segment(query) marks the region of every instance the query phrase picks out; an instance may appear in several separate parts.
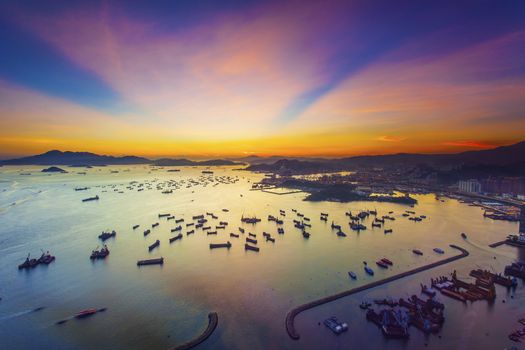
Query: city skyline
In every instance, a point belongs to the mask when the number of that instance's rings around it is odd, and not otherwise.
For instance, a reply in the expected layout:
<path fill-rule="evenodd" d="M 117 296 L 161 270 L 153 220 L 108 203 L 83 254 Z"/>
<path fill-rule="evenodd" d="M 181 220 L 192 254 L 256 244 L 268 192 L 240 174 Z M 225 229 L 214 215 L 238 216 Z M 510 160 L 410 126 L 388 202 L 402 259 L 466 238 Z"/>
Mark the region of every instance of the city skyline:
<path fill-rule="evenodd" d="M 254 154 L 263 155 L 334 157 L 368 154 L 411 153 L 451 153 L 492 148 L 524 140 L 525 38 L 524 4 L 512 2 L 484 3 L 394 4 L 387 2 L 241 2 L 214 2 L 143 5 L 133 2 L 57 3 L 53 6 L 29 2 L 21 4 L 10 2 L 1 5 L 2 40 L 5 44 L 0 73 L 0 157 L 5 158 L 41 153 L 53 149 L 93 152 L 113 155 L 215 157 L 235 157 Z"/>

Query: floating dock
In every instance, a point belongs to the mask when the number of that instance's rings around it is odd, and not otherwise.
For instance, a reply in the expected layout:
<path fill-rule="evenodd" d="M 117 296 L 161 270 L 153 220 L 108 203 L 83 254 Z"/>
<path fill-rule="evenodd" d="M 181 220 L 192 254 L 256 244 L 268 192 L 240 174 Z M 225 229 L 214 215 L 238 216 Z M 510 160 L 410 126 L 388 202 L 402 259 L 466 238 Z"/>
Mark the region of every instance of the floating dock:
<path fill-rule="evenodd" d="M 370 289 L 408 276 L 442 265 L 461 259 L 469 255 L 469 252 L 463 248 L 455 245 L 451 245 L 449 246 L 462 252 L 458 255 L 443 259 L 414 269 L 377 281 L 355 288 L 345 291 L 298 306 L 287 313 L 285 323 L 286 329 L 288 334 L 292 339 L 297 340 L 301 337 L 295 328 L 294 321 L 296 316 L 300 313 L 318 306 L 334 301 L 338 299 Z"/>

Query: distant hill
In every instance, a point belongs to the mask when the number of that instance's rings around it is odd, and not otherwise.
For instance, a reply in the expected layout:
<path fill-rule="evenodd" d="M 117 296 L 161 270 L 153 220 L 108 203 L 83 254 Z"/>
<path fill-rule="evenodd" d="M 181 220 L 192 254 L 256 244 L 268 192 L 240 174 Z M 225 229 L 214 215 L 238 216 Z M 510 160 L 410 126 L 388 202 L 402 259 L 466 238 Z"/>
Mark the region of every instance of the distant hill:
<path fill-rule="evenodd" d="M 160 166 L 219 166 L 238 165 L 239 163 L 229 160 L 219 159 L 215 160 L 195 161 L 190 160 L 186 159 L 179 159 L 164 158 L 153 161 L 153 165 Z"/>
<path fill-rule="evenodd" d="M 87 152 L 72 152 L 68 151 L 64 152 L 56 150 L 54 150 L 38 155 L 2 161 L 1 164 L 6 165 L 119 165 L 142 164 L 148 164 L 152 161 L 146 158 L 131 156 L 115 157 L 111 156 L 99 155 Z"/>
<path fill-rule="evenodd" d="M 75 152 L 54 150 L 42 154 L 26 157 L 2 161 L 0 165 L 56 165 L 79 166 L 125 165 L 146 164 L 161 166 L 214 166 L 235 165 L 240 164 L 229 160 L 220 159 L 200 161 L 194 161 L 186 159 L 178 159 L 164 158 L 156 160 L 151 160 L 146 158 L 133 156 L 126 156 L 118 157 L 102 155 L 86 152 Z"/>
<path fill-rule="evenodd" d="M 521 165 L 517 168 L 521 168 L 525 160 L 525 141 L 513 145 L 498 147 L 490 150 L 470 151 L 453 154 L 399 154 L 368 156 L 360 156 L 332 159 L 317 159 L 308 161 L 293 159 L 280 159 L 272 163 L 263 163 L 253 164 L 246 169 L 248 170 L 266 172 L 272 172 L 311 173 L 320 172 L 324 169 L 325 172 L 333 171 L 354 170 L 369 168 L 398 168 L 419 165 L 425 165 L 438 168 L 449 167 L 470 167 L 474 166 L 499 167 L 511 168 L 515 165 Z"/>

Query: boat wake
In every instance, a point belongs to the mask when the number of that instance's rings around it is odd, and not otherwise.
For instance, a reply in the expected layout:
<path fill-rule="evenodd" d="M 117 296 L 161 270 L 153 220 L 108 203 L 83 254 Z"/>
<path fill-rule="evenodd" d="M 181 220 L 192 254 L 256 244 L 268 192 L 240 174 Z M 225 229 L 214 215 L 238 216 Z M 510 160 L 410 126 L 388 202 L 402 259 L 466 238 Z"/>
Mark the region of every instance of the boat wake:
<path fill-rule="evenodd" d="M 10 320 L 11 319 L 25 315 L 37 312 L 42 310 L 46 307 L 38 307 L 34 309 L 30 309 L 22 311 L 8 315 L 2 316 L 0 317 L 0 321 Z"/>

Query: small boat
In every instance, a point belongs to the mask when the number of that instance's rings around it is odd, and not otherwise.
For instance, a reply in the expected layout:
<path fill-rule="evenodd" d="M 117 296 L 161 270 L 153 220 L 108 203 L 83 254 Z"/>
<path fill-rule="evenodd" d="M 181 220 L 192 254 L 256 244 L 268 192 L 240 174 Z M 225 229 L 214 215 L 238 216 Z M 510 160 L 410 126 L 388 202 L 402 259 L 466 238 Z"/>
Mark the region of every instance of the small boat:
<path fill-rule="evenodd" d="M 109 254 L 110 252 L 106 245 L 104 245 L 104 247 L 100 250 L 93 250 L 90 256 L 90 259 L 93 260 L 102 259 L 106 258 Z"/>
<path fill-rule="evenodd" d="M 250 238 L 246 238 L 246 242 L 248 243 L 257 244 L 257 240 L 256 240 Z"/>
<path fill-rule="evenodd" d="M 153 244 L 148 247 L 148 250 L 151 251 L 160 245 L 160 241 L 158 240 L 156 240 Z"/>
<path fill-rule="evenodd" d="M 104 241 L 108 240 L 108 239 L 116 236 L 116 231 L 114 230 L 111 232 L 103 232 L 97 237 L 100 239 L 104 242 Z"/>
<path fill-rule="evenodd" d="M 374 271 L 369 267 L 368 266 L 364 266 L 364 269 L 366 273 L 372 276 L 374 275 Z"/>
<path fill-rule="evenodd" d="M 183 237 L 181 233 L 179 233 L 179 234 L 169 239 L 169 243 L 171 243 L 177 240 L 183 239 L 181 238 Z"/>
<path fill-rule="evenodd" d="M 444 254 L 444 251 L 440 248 L 436 248 L 432 249 L 437 253 L 440 254 Z"/>
<path fill-rule="evenodd" d="M 417 249 L 413 249 L 412 252 L 417 255 L 423 255 L 423 251 L 422 253 L 421 251 Z"/>
<path fill-rule="evenodd" d="M 189 230 L 191 231 L 187 231 L 186 235 L 189 235 L 194 233 L 196 231 L 192 230 Z"/>
<path fill-rule="evenodd" d="M 167 213 L 163 214 L 158 214 L 158 217 L 161 218 L 166 217 L 170 217 L 171 214 Z"/>
<path fill-rule="evenodd" d="M 273 243 L 275 242 L 275 239 L 269 236 L 267 236 L 266 239 L 266 241 L 269 241 Z"/>
<path fill-rule="evenodd" d="M 97 194 L 95 197 L 91 197 L 83 199 L 82 198 L 82 202 L 86 202 L 91 201 L 99 200 L 99 196 Z"/>
<path fill-rule="evenodd" d="M 357 280 L 357 276 L 353 271 L 349 271 L 351 272 L 348 272 L 348 274 L 351 278 L 355 280 L 356 278 Z"/>
<path fill-rule="evenodd" d="M 230 237 L 232 237 L 239 238 L 239 234 L 230 233 Z"/>
<path fill-rule="evenodd" d="M 76 314 L 74 317 L 78 319 L 85 318 L 94 315 L 98 310 L 93 308 L 91 309 L 89 309 L 83 310 Z"/>
<path fill-rule="evenodd" d="M 394 263 L 390 260 L 386 258 L 382 258 L 381 261 L 388 265 L 392 266 L 393 264 Z"/>
<path fill-rule="evenodd" d="M 217 231 L 209 231 L 208 230 L 207 235 L 217 235 Z"/>
<path fill-rule="evenodd" d="M 348 325 L 345 323 L 338 321 L 336 317 L 332 317 L 323 321 L 324 325 L 334 332 L 335 334 L 339 334 L 343 332 L 348 330 Z"/>
<path fill-rule="evenodd" d="M 180 226 L 174 227 L 176 228 L 171 229 L 171 232 L 181 231 L 182 230 L 182 226 L 178 225 Z"/>
<path fill-rule="evenodd" d="M 436 295 L 436 291 L 431 288 L 430 288 L 425 285 L 421 284 L 421 292 L 431 297 L 434 297 Z"/>
<path fill-rule="evenodd" d="M 391 233 L 394 231 L 391 229 L 385 229 L 384 232 L 386 234 Z"/>
<path fill-rule="evenodd" d="M 245 244 L 245 250 L 249 250 L 257 252 L 259 251 L 259 248 L 254 246 L 248 245 L 250 244 Z"/>
<path fill-rule="evenodd" d="M 157 223 L 152 224 L 152 228 L 159 226 L 159 225 L 158 221 Z"/>
<path fill-rule="evenodd" d="M 309 233 L 305 231 L 303 231 L 302 234 L 304 238 L 308 239 L 310 237 L 310 233 Z"/>
<path fill-rule="evenodd" d="M 377 260 L 379 261 L 376 261 L 376 264 L 381 267 L 386 269 L 390 266 L 381 260 Z"/>
<path fill-rule="evenodd" d="M 28 254 L 28 256 L 24 262 L 22 264 L 18 265 L 18 269 L 34 268 L 35 267 L 39 264 L 37 259 L 30 259 Z"/>
<path fill-rule="evenodd" d="M 140 225 L 134 225 L 133 228 L 133 230 L 137 229 Z"/>
<path fill-rule="evenodd" d="M 150 231 L 152 230 L 148 229 L 146 230 L 145 230 L 143 234 L 145 235 L 143 236 L 146 236 L 152 232 Z"/>
<path fill-rule="evenodd" d="M 461 237 L 464 239 L 467 239 L 467 235 L 465 233 L 461 233 Z"/>
<path fill-rule="evenodd" d="M 210 243 L 209 247 L 211 248 L 209 249 L 224 248 L 231 248 L 232 245 L 228 240 L 227 243 L 215 243 L 217 244 Z"/>
<path fill-rule="evenodd" d="M 335 234 L 337 234 L 337 236 L 341 237 L 345 237 L 347 236 L 343 231 L 339 231 Z"/>
<path fill-rule="evenodd" d="M 55 256 L 51 255 L 48 250 L 46 253 L 42 253 L 41 257 L 38 259 L 38 263 L 40 264 L 44 264 L 48 265 L 49 264 L 55 260 Z"/>
<path fill-rule="evenodd" d="M 369 302 L 364 301 L 358 306 L 362 309 L 365 310 L 372 306 L 373 305 Z"/>
<path fill-rule="evenodd" d="M 140 260 L 137 262 L 137 266 L 149 265 L 160 264 L 162 265 L 164 261 L 163 258 L 163 257 L 159 258 L 149 259 L 144 260 Z"/>

